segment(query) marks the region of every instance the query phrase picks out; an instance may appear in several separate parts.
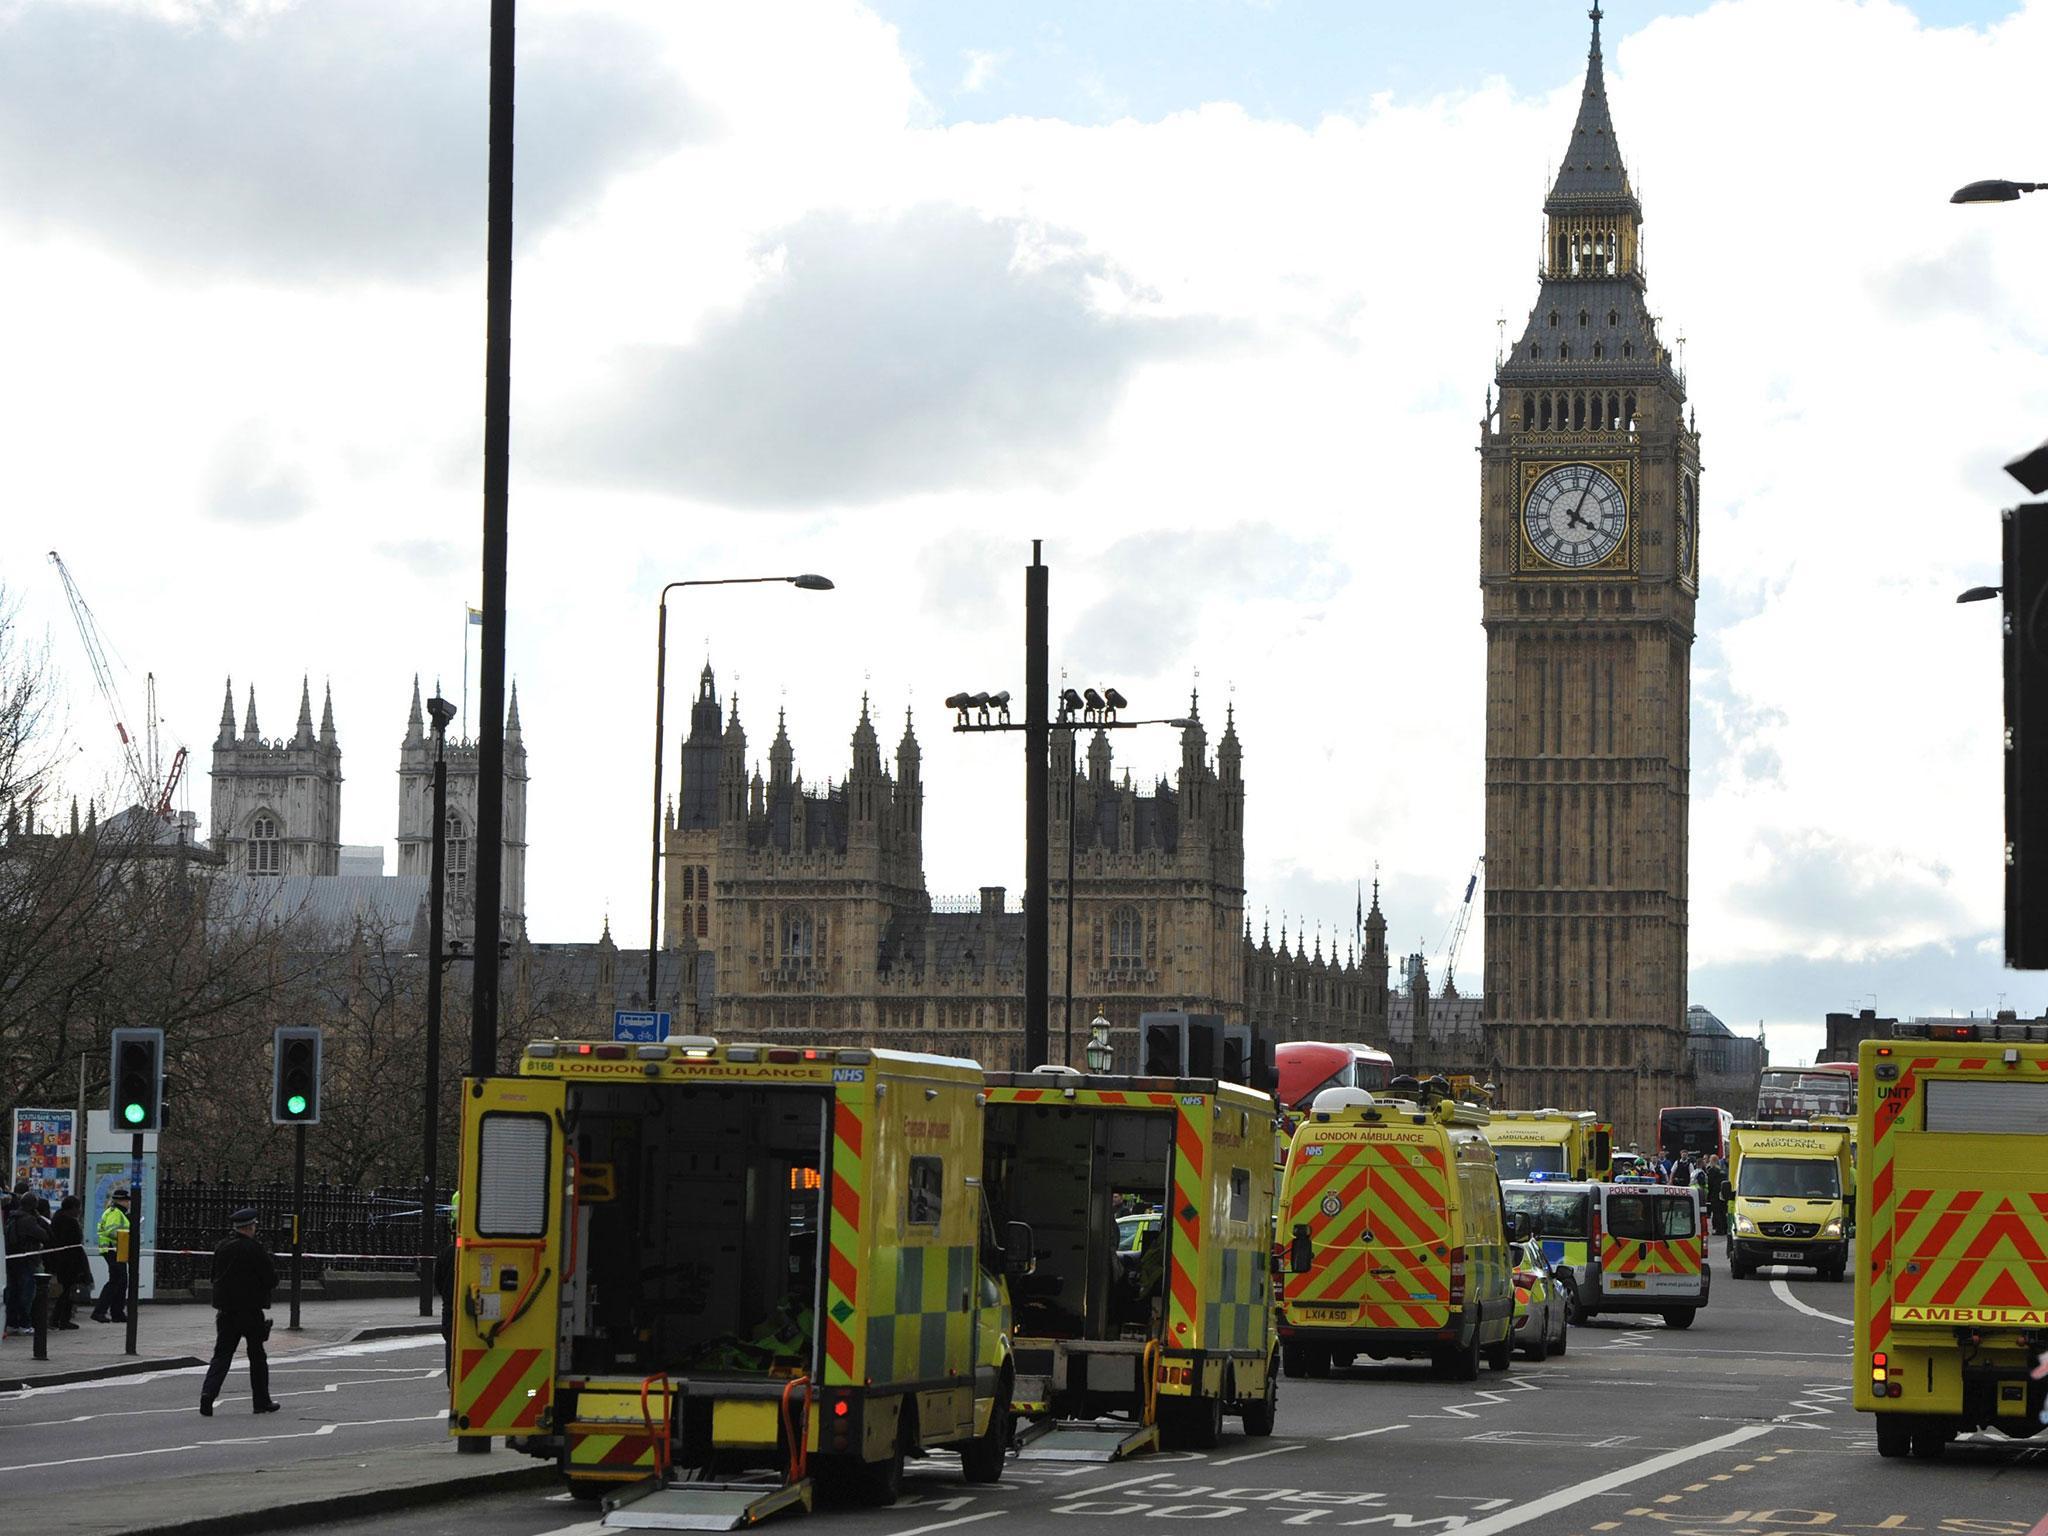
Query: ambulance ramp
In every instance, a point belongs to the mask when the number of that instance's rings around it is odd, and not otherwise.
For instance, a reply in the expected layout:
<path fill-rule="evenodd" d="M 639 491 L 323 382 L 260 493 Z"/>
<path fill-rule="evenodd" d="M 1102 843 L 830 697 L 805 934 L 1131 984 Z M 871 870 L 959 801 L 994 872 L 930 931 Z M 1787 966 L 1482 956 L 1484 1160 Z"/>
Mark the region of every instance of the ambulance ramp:
<path fill-rule="evenodd" d="M 601 1524 L 606 1529 L 728 1531 L 749 1527 L 782 1510 L 811 1507 L 812 1482 L 807 1478 L 791 1483 L 742 1483 L 676 1482 L 662 1486 L 650 1482 L 609 1500 Z"/>
<path fill-rule="evenodd" d="M 1158 1425 L 1134 1425 L 1128 1422 L 1102 1421 L 1045 1421 L 1019 1433 L 1018 1461 L 1089 1463 L 1107 1463 L 1158 1449 Z"/>

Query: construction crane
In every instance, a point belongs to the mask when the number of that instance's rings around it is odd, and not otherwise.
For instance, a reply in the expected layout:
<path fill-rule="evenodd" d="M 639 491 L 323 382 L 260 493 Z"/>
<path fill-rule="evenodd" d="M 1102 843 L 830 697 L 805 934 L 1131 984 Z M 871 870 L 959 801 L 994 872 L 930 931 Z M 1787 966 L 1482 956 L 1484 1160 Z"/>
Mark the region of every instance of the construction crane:
<path fill-rule="evenodd" d="M 1470 873 L 1459 908 L 1447 933 L 1443 949 L 1443 960 L 1440 967 L 1445 991 L 1453 990 L 1455 984 L 1455 968 L 1470 924 L 1475 894 L 1482 876 L 1485 859 L 1483 853 L 1476 861 Z"/>
<path fill-rule="evenodd" d="M 166 771 L 162 764 L 154 674 L 147 674 L 145 685 L 145 716 L 142 741 L 138 742 L 124 723 L 125 709 L 94 618 L 71 573 L 54 549 L 48 554 L 59 575 L 97 686 L 120 739 L 125 765 L 140 804 L 165 823 L 171 821 L 173 801 L 187 757 L 187 748 L 178 746 Z"/>

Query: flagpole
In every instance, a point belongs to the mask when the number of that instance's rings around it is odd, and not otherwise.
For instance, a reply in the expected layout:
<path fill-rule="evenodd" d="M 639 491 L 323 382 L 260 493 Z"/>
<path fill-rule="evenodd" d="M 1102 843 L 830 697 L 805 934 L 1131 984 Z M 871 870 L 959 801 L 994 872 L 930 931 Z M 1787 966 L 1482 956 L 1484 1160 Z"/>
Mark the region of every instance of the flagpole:
<path fill-rule="evenodd" d="M 462 714 L 462 736 L 467 740 L 467 689 L 468 667 L 468 629 L 473 626 L 470 608 L 465 603 L 465 614 L 462 647 L 463 651 Z"/>

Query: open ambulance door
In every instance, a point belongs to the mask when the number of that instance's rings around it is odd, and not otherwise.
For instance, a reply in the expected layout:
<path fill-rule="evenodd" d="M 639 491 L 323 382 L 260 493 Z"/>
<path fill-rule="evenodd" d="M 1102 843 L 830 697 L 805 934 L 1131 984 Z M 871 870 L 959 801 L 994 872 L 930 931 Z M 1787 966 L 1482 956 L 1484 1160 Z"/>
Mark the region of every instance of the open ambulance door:
<path fill-rule="evenodd" d="M 459 1437 L 532 1434 L 542 1427 L 556 1376 L 560 1263 L 571 1247 L 563 1241 L 565 1083 L 535 1078 L 465 1079 L 457 1261 L 451 1300 L 452 1358 L 450 1433 Z"/>

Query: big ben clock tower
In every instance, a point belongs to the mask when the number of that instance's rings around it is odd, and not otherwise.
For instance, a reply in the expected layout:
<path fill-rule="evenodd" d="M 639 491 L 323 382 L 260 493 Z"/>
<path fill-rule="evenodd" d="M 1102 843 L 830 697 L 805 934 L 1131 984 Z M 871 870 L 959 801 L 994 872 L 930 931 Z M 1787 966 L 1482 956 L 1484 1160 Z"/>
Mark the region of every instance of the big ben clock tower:
<path fill-rule="evenodd" d="M 1497 371 L 1497 408 L 1482 428 L 1481 586 L 1487 639 L 1485 1017 L 1512 1104 L 1595 1110 L 1614 1121 L 1617 1140 L 1652 1146 L 1659 1106 L 1686 1102 L 1689 672 L 1697 584 L 1699 439 L 1684 418 L 1684 387 L 1646 305 L 1640 206 L 1627 176 L 1604 93 L 1597 3 L 1583 96 L 1566 156 L 1547 198 L 1540 292 L 1524 332 Z"/>

